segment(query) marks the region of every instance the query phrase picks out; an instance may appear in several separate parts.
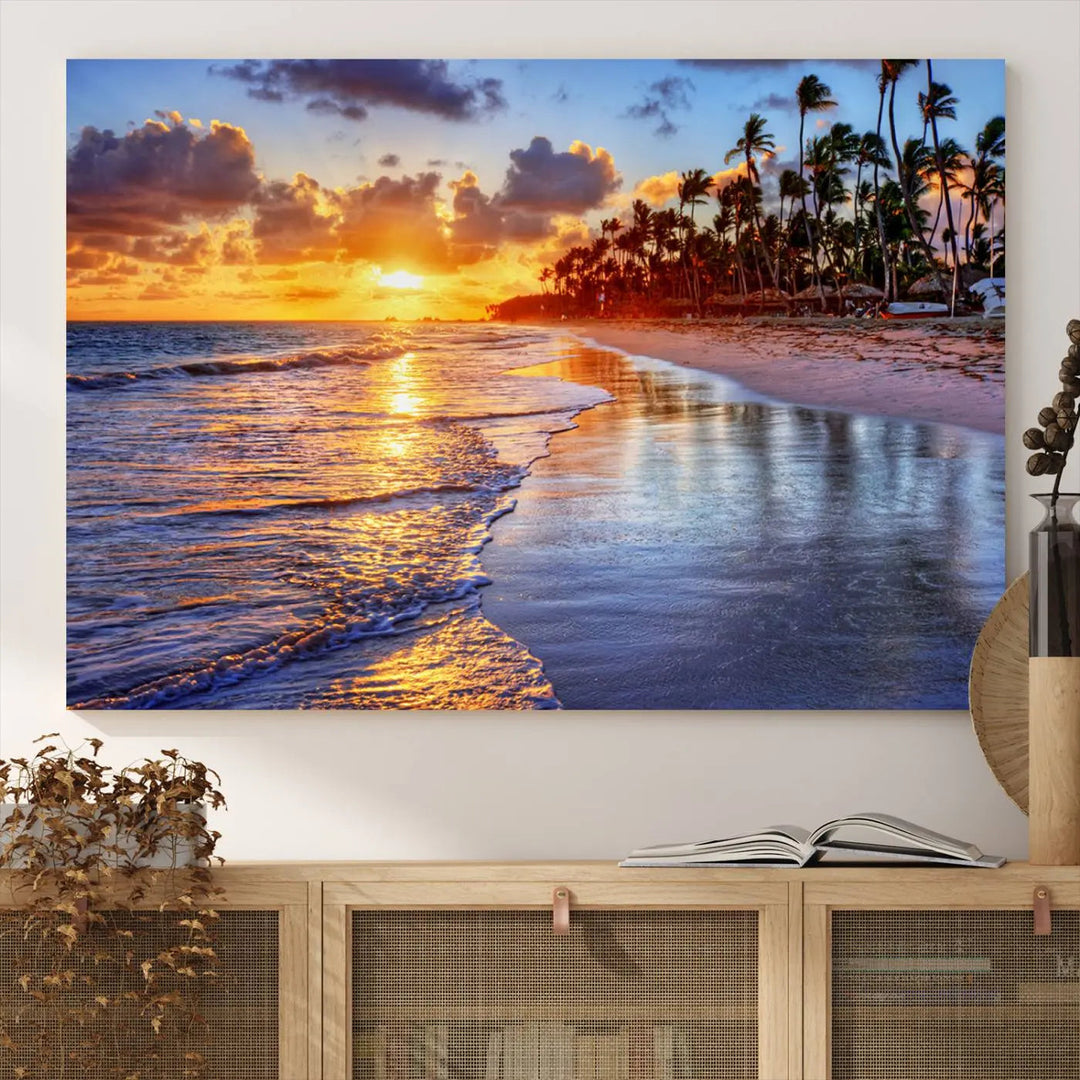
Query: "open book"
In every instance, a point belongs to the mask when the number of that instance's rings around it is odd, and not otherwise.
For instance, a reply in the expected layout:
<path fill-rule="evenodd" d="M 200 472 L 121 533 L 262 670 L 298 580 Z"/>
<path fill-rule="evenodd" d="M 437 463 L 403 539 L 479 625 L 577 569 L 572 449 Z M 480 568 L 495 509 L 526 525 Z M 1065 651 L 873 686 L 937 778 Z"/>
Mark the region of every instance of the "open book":
<path fill-rule="evenodd" d="M 938 833 L 891 815 L 874 812 L 865 812 L 828 822 L 812 832 L 790 825 L 770 826 L 756 833 L 695 843 L 654 846 L 635 850 L 618 865 L 625 867 L 656 866 L 805 866 L 812 863 L 893 862 L 938 864 L 995 868 L 1005 863 L 1005 858 L 983 854 L 976 846 Z"/>

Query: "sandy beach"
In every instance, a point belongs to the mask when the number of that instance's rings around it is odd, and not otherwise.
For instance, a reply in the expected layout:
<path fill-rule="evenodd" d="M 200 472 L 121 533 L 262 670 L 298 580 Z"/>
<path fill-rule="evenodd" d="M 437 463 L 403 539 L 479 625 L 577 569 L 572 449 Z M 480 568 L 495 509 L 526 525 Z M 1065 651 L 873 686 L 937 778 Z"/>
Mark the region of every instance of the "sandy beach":
<path fill-rule="evenodd" d="M 954 425 L 1004 434 L 1005 323 L 977 318 L 909 323 L 853 318 L 763 319 L 732 320 L 590 320 L 562 325 L 582 338 L 635 355 L 645 355 L 729 376 L 758 393 L 797 404 L 822 406 L 869 415 L 894 416 Z"/>
<path fill-rule="evenodd" d="M 874 353 L 881 378 L 867 391 L 868 364 L 829 356 L 825 342 L 848 331 L 831 325 L 812 338 L 794 327 L 750 334 L 731 327 L 586 323 L 572 326 L 559 361 L 516 372 L 603 387 L 614 399 L 577 415 L 575 429 L 557 434 L 516 495 L 516 510 L 496 522 L 482 562 L 493 583 L 484 591 L 483 614 L 540 659 L 562 705 L 571 709 L 964 708 L 971 645 L 1003 586 L 1003 437 L 995 433 L 991 378 L 964 378 L 943 355 L 924 365 L 916 357 L 929 351 L 926 330 L 874 330 L 859 339 L 864 355 Z M 965 364 L 994 367 L 980 331 L 941 342 L 960 345 Z M 947 411 L 962 412 L 968 427 L 929 422 Z M 785 403 L 780 398 L 828 397 L 831 406 Z M 904 342 L 905 361 L 884 356 L 895 341 Z M 834 394 L 830 376 L 845 385 L 847 395 Z M 977 419 L 969 398 L 986 402 Z"/>

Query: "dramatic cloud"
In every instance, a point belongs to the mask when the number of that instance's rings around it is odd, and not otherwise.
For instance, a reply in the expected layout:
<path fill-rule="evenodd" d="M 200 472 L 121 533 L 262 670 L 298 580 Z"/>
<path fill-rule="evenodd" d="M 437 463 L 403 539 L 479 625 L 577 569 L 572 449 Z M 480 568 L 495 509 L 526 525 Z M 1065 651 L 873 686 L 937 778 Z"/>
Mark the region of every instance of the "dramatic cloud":
<path fill-rule="evenodd" d="M 151 236 L 192 218 L 222 217 L 251 199 L 260 182 L 254 167 L 254 149 L 242 128 L 215 121 L 208 132 L 197 132 L 182 123 L 150 120 L 120 138 L 111 131 L 84 127 L 78 142 L 69 153 L 67 162 L 69 231 Z"/>
<path fill-rule="evenodd" d="M 678 198 L 678 190 L 683 178 L 680 172 L 673 170 L 666 173 L 645 178 L 636 184 L 632 193 L 633 198 L 642 200 L 657 208 Z M 738 176 L 746 176 L 746 164 L 744 160 L 729 169 L 719 171 L 711 176 L 709 182 L 709 195 L 714 194 L 717 186 L 723 186 Z"/>
<path fill-rule="evenodd" d="M 107 252 L 78 249 L 68 251 L 67 258 L 67 268 L 74 270 L 95 270 L 104 267 L 110 260 L 110 256 Z"/>
<path fill-rule="evenodd" d="M 472 171 L 466 171 L 460 180 L 449 182 L 454 194 L 452 207 L 455 215 L 450 227 L 456 250 L 462 262 L 474 262 L 493 255 L 498 245 L 503 241 L 531 242 L 548 236 L 555 231 L 548 214 L 533 213 L 505 205 L 501 193 L 488 197 L 480 191 L 478 179 Z"/>
<path fill-rule="evenodd" d="M 255 203 L 256 211 L 251 232 L 256 243 L 258 261 L 266 263 L 293 263 L 315 261 L 331 261 L 336 257 L 339 245 L 334 232 L 337 217 L 324 209 L 320 186 L 316 180 L 299 172 L 290 183 L 275 181 L 264 186 Z"/>
<path fill-rule="evenodd" d="M 361 121 L 367 118 L 369 112 L 361 105 L 344 105 L 327 97 L 318 97 L 308 101 L 305 107 L 307 111 L 323 114 L 334 115 L 339 115 L 346 119 Z M 276 98 L 267 98 L 267 100 L 281 100 Z M 254 92 L 251 96 L 257 96 Z"/>
<path fill-rule="evenodd" d="M 533 138 L 527 150 L 517 149 L 510 152 L 512 164 L 507 173 L 501 196 L 504 205 L 539 212 L 580 213 L 600 206 L 622 184 L 609 151 L 599 147 L 594 154 L 590 146 L 580 141 L 573 142 L 567 152 L 554 153 L 550 139 L 538 136 Z"/>
<path fill-rule="evenodd" d="M 740 114 L 756 112 L 761 113 L 768 111 L 781 111 L 798 114 L 798 102 L 794 92 L 786 95 L 773 92 L 759 98 L 749 106 L 740 105 L 733 109 Z"/>
<path fill-rule="evenodd" d="M 665 138 L 670 137 L 678 131 L 678 127 L 669 117 L 669 111 L 678 110 L 688 110 L 690 106 L 689 94 L 696 88 L 690 79 L 678 76 L 669 76 L 649 85 L 647 93 L 642 102 L 630 106 L 624 115 L 638 119 L 659 119 L 660 123 L 654 130 L 655 135 Z"/>
<path fill-rule="evenodd" d="M 677 192 L 680 181 L 680 174 L 673 170 L 666 173 L 645 178 L 636 184 L 633 191 L 633 197 L 641 199 L 655 207 L 659 207 L 677 196 Z"/>
<path fill-rule="evenodd" d="M 381 167 L 394 168 L 400 164 L 400 155 L 393 153 L 386 153 L 378 159 L 378 163 Z"/>
<path fill-rule="evenodd" d="M 242 221 L 229 224 L 221 240 L 221 262 L 225 265 L 247 265 L 255 262 L 255 253 L 252 242 L 248 223 Z"/>
<path fill-rule="evenodd" d="M 587 244 L 593 238 L 587 225 L 579 219 L 565 217 L 555 221 L 556 232 L 549 240 L 529 252 L 532 260 L 538 268 L 544 265 L 552 264 L 572 247 Z"/>
<path fill-rule="evenodd" d="M 429 172 L 394 180 L 384 176 L 371 183 L 333 194 L 333 201 L 341 219 L 337 232 L 338 240 L 347 258 L 367 260 L 391 269 L 402 267 L 418 272 L 447 272 L 454 269 L 456 264 L 448 245 L 446 225 L 437 211 L 436 196 L 440 180 L 439 173 Z"/>
<path fill-rule="evenodd" d="M 202 266 L 213 259 L 214 249 L 209 232 L 205 229 L 196 234 L 171 233 L 158 238 L 140 237 L 132 242 L 129 251 L 132 256 L 142 262 L 158 263 L 184 267 Z"/>
<path fill-rule="evenodd" d="M 786 170 L 797 172 L 799 163 L 797 157 L 786 159 L 780 157 L 788 148 L 783 145 L 778 145 L 773 152 L 764 154 L 758 164 L 759 171 L 763 177 L 778 177 Z"/>
<path fill-rule="evenodd" d="M 72 246 L 67 253 L 68 283 L 74 287 L 86 285 L 110 285 L 131 284 L 129 279 L 141 273 L 139 264 L 117 253 L 78 246 Z"/>
<path fill-rule="evenodd" d="M 450 78 L 446 61 L 431 60 L 385 59 L 352 60 L 315 59 L 311 60 L 247 60 L 229 67 L 211 66 L 210 71 L 246 83 L 250 97 L 270 102 L 307 98 L 306 107 L 312 111 L 337 114 L 349 119 L 363 120 L 372 106 L 391 106 L 434 115 L 451 120 L 470 120 L 506 107 L 501 80 L 489 78 L 457 82 Z"/>

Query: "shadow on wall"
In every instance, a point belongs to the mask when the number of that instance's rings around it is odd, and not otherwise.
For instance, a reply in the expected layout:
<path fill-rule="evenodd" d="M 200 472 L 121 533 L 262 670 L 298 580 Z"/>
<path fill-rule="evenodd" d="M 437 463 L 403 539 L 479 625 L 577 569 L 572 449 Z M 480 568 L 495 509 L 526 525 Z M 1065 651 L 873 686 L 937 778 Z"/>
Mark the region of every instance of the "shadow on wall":
<path fill-rule="evenodd" d="M 225 858 L 273 860 L 534 859 L 617 858 L 633 847 L 650 843 L 707 838 L 782 822 L 810 825 L 859 810 L 886 810 L 1015 858 L 1026 857 L 1027 820 L 998 787 L 982 757 L 966 713 L 622 713 L 546 712 L 528 720 L 520 713 L 235 713 L 82 714 L 81 718 L 106 735 L 110 758 L 133 757 L 175 744 L 219 771 L 231 809 L 217 821 Z"/>

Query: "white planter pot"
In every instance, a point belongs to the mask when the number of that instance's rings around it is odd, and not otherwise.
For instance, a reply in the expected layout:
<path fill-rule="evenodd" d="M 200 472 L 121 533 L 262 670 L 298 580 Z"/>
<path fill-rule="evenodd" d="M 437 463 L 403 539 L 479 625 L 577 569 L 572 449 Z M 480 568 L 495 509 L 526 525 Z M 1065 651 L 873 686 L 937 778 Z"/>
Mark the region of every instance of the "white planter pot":
<path fill-rule="evenodd" d="M 184 868 L 194 865 L 194 844 L 189 838 L 177 838 L 174 861 L 172 849 L 167 847 L 155 853 L 153 858 L 139 861 L 139 866 L 150 869 Z M 8 853 L 11 838 L 3 829 L 14 808 L 13 804 L 3 803 L 0 807 L 0 865 L 5 869 L 21 870 L 28 868 L 23 854 L 9 860 Z M 128 834 L 120 838 L 118 845 L 127 857 L 133 856 L 138 849 L 138 841 L 136 835 Z M 35 820 L 27 823 L 29 836 L 42 837 L 45 828 L 40 821 Z M 107 835 L 103 846 L 112 846 L 118 842 Z M 195 808 L 205 819 L 205 807 L 198 803 Z M 115 862 L 119 857 L 110 852 L 105 854 L 110 862 Z"/>

